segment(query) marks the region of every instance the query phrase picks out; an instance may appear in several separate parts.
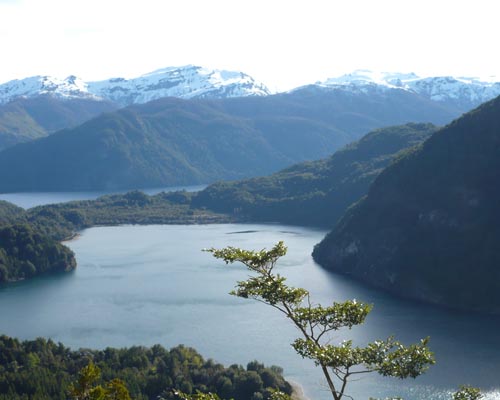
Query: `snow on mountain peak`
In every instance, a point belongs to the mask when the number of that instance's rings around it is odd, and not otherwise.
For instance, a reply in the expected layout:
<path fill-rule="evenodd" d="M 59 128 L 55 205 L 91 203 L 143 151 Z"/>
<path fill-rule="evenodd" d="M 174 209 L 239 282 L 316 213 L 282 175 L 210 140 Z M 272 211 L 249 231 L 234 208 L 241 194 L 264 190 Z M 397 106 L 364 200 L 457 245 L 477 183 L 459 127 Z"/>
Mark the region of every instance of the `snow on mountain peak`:
<path fill-rule="evenodd" d="M 451 101 L 472 107 L 500 95 L 500 79 L 492 76 L 483 79 L 479 78 L 445 76 L 431 77 L 420 77 L 413 73 L 399 73 L 377 72 L 366 70 L 357 70 L 352 73 L 333 78 L 330 78 L 323 82 L 317 82 L 318 86 L 326 88 L 350 90 L 359 90 L 366 91 L 369 87 L 384 91 L 384 90 L 397 89 L 413 92 L 428 98 L 434 101 Z"/>
<path fill-rule="evenodd" d="M 96 96 L 88 92 L 87 84 L 75 76 L 70 76 L 64 79 L 61 79 L 49 76 L 34 76 L 23 79 L 10 81 L 0 85 L 0 104 L 6 103 L 16 98 L 25 98 L 34 97 L 42 95 L 48 95 L 59 98 L 91 98 L 95 100 Z"/>
<path fill-rule="evenodd" d="M 208 69 L 192 65 L 180 67 L 171 67 L 160 69 L 130 80 L 122 79 L 114 79 L 89 83 L 89 90 L 95 94 L 114 101 L 120 104 L 143 103 L 156 99 L 170 96 L 188 99 L 193 98 L 220 98 L 250 96 L 261 96 L 270 94 L 269 89 L 249 76 L 241 72 Z"/>
<path fill-rule="evenodd" d="M 169 67 L 157 70 L 132 79 L 116 78 L 94 82 L 86 82 L 72 75 L 64 79 L 60 79 L 48 76 L 36 76 L 20 80 L 14 80 L 0 85 L 0 104 L 6 103 L 16 98 L 26 98 L 47 95 L 63 99 L 82 98 L 101 100 L 110 100 L 122 105 L 127 105 L 135 103 L 143 103 L 163 97 L 198 98 L 219 98 L 249 96 L 261 96 L 270 94 L 269 90 L 264 84 L 257 82 L 249 76 L 241 72 L 209 69 L 191 65 L 180 67 Z"/>

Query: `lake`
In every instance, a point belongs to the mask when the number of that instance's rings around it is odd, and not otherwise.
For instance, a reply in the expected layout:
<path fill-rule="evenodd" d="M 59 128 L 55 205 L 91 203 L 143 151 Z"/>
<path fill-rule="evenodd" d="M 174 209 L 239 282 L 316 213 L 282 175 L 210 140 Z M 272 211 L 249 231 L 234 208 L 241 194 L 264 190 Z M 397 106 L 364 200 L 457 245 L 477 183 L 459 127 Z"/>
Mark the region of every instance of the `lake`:
<path fill-rule="evenodd" d="M 329 399 L 319 372 L 312 363 L 302 360 L 289 345 L 298 334 L 276 310 L 251 300 L 238 299 L 228 294 L 236 281 L 246 279 L 249 273 L 240 265 L 227 266 L 200 249 L 210 247 L 223 247 L 229 245 L 252 249 L 269 248 L 279 240 L 284 240 L 290 250 L 279 265 L 278 271 L 289 279 L 289 283 L 309 289 L 315 302 L 327 304 L 333 300 L 358 299 L 376 305 L 364 325 L 333 338 L 336 342 L 350 337 L 358 344 L 393 334 L 407 344 L 427 336 L 431 337 L 430 345 L 438 361 L 425 375 L 414 380 L 401 381 L 372 375 L 352 384 L 350 393 L 356 400 L 401 394 L 406 400 L 449 399 L 449 391 L 466 382 L 490 390 L 487 399 L 498 399 L 500 355 L 500 318 L 456 312 L 398 299 L 322 269 L 310 257 L 312 247 L 325 235 L 324 231 L 292 226 L 255 224 L 219 224 L 221 225 L 97 227 L 83 231 L 79 238 L 67 243 L 76 253 L 78 268 L 72 273 L 16 283 L 0 288 L 0 332 L 24 339 L 32 339 L 39 336 L 48 337 L 75 348 L 85 347 L 98 348 L 161 344 L 169 348 L 181 343 L 196 348 L 206 358 L 212 358 L 227 365 L 235 363 L 244 364 L 255 359 L 263 362 L 283 366 L 286 377 L 301 384 L 311 399 Z"/>

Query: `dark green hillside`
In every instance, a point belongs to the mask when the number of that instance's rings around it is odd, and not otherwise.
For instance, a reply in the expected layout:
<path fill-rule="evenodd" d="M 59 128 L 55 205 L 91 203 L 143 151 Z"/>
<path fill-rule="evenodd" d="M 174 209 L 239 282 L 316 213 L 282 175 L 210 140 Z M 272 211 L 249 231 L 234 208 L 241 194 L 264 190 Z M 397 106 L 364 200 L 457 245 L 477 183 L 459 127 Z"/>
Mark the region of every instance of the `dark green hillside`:
<path fill-rule="evenodd" d="M 419 148 L 409 152 L 388 168 L 376 179 L 366 198 L 349 210 L 336 227 L 314 250 L 314 259 L 327 268 L 348 274 L 401 295 L 454 307 L 500 313 L 500 97 L 485 104 L 437 132 Z"/>
<path fill-rule="evenodd" d="M 272 173 L 295 163 L 326 157 L 342 146 L 359 138 L 362 133 L 376 128 L 413 121 L 446 122 L 457 116 L 459 112 L 406 91 L 397 90 L 369 93 L 348 93 L 344 91 L 304 88 L 291 93 L 255 98 L 242 98 L 219 100 L 198 100 L 162 99 L 147 104 L 131 106 L 96 118 L 73 129 L 61 131 L 49 137 L 0 152 L 0 191 L 125 189 L 184 184 L 209 183 L 217 180 L 240 179 Z"/>
<path fill-rule="evenodd" d="M 282 377 L 283 369 L 275 366 L 267 367 L 256 361 L 249 362 L 246 368 L 236 364 L 226 367 L 211 360 L 206 360 L 193 349 L 181 345 L 168 350 L 158 344 L 150 348 L 136 346 L 122 349 L 108 348 L 101 351 L 85 349 L 74 351 L 61 344 L 40 338 L 33 341 L 22 341 L 4 336 L 0 336 L 0 400 L 53 399 L 67 400 L 69 385 L 76 381 L 79 371 L 91 361 L 101 369 L 103 382 L 118 378 L 125 382 L 132 398 L 136 400 L 155 400 L 160 397 L 169 400 L 175 398 L 172 389 L 181 390 L 189 394 L 198 391 L 216 393 L 222 398 L 240 400 L 269 399 L 272 389 L 278 389 L 288 394 L 292 393 L 292 386 Z"/>
<path fill-rule="evenodd" d="M 6 226 L 0 228 L 0 283 L 30 278 L 49 272 L 59 272 L 72 270 L 76 267 L 76 263 L 73 252 L 68 248 L 41 234 L 36 231 L 30 226 L 26 224 L 18 224 Z"/>
<path fill-rule="evenodd" d="M 222 182 L 213 184 L 193 197 L 193 207 L 206 207 L 215 211 L 232 214 L 254 221 L 274 221 L 294 224 L 324 226 L 332 226 L 347 208 L 351 204 L 365 195 L 372 181 L 393 159 L 399 151 L 423 142 L 436 128 L 431 124 L 406 124 L 408 125 L 378 129 L 368 134 L 358 141 L 336 152 L 328 159 L 298 164 L 269 176 L 234 182 Z"/>
<path fill-rule="evenodd" d="M 25 213 L 24 209 L 6 201 L 0 200 L 0 226 L 11 224 L 15 222 L 19 221 L 19 219 L 24 217 Z"/>
<path fill-rule="evenodd" d="M 50 96 L 39 96 L 39 97 L 28 99 L 17 99 L 0 107 L 0 150 L 14 145 L 18 143 L 26 142 L 38 138 L 46 136 L 51 133 L 61 129 L 76 126 L 102 113 L 116 109 L 118 106 L 106 101 L 100 101 L 77 99 L 73 99 L 63 100 L 54 98 Z"/>

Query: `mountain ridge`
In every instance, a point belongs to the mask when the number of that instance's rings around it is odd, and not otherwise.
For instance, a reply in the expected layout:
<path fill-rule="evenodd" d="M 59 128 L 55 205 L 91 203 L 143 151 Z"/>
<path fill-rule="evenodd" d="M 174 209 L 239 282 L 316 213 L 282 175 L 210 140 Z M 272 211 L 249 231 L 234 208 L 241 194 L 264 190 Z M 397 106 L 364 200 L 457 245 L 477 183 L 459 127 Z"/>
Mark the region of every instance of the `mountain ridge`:
<path fill-rule="evenodd" d="M 473 77 L 435 76 L 421 77 L 414 73 L 375 72 L 368 70 L 356 70 L 351 73 L 317 82 L 313 85 L 326 90 L 337 89 L 354 92 L 358 91 L 375 90 L 383 92 L 389 90 L 400 90 L 415 93 L 437 103 L 450 103 L 462 107 L 464 112 L 473 108 L 500 95 L 500 78 L 494 77 L 483 78 Z"/>
<path fill-rule="evenodd" d="M 242 72 L 212 69 L 191 65 L 179 67 L 169 67 L 150 72 L 135 78 L 128 79 L 122 78 L 112 78 L 107 80 L 86 82 L 73 75 L 63 79 L 47 76 L 35 76 L 0 84 L 0 105 L 19 98 L 31 98 L 43 95 L 47 95 L 64 100 L 71 99 L 89 99 L 97 101 L 110 101 L 122 106 L 133 104 L 141 104 L 164 97 L 193 98 L 221 98 L 247 96 L 259 96 L 271 94 L 270 90 L 263 84 Z"/>
<path fill-rule="evenodd" d="M 445 107 L 408 92 L 390 91 L 382 95 L 362 94 L 354 97 L 345 93 L 325 92 L 306 89 L 284 94 L 223 99 L 188 99 L 166 98 L 131 106 L 99 116 L 71 130 L 60 131 L 48 137 L 0 151 L 0 187 L 1 191 L 128 189 L 174 185 L 209 183 L 223 179 L 240 179 L 272 173 L 298 162 L 326 157 L 342 146 L 357 139 L 368 131 L 385 126 L 406 124 L 410 121 L 444 124 L 461 112 L 457 109 Z"/>
<path fill-rule="evenodd" d="M 15 80 L 0 84 L 0 104 L 5 104 L 16 98 L 30 98 L 42 95 L 49 95 L 63 99 L 74 98 L 111 101 L 121 106 L 144 103 L 164 97 L 177 97 L 186 99 L 197 98 L 225 98 L 251 96 L 267 96 L 274 93 L 261 82 L 242 72 L 206 68 L 193 65 L 186 65 L 177 67 L 166 67 L 129 79 L 117 77 L 98 81 L 85 81 L 73 75 L 64 79 L 48 76 L 36 76 Z M 356 70 L 350 73 L 309 84 L 304 86 L 315 86 L 324 90 L 337 89 L 354 92 L 368 89 L 382 91 L 390 89 L 409 91 L 436 102 L 449 102 L 461 106 L 464 112 L 477 106 L 482 103 L 500 95 L 500 78 L 492 77 L 482 78 L 478 77 L 434 76 L 422 77 L 412 73 L 377 72 L 366 70 Z M 302 86 L 289 90 L 290 92 L 304 88 Z"/>

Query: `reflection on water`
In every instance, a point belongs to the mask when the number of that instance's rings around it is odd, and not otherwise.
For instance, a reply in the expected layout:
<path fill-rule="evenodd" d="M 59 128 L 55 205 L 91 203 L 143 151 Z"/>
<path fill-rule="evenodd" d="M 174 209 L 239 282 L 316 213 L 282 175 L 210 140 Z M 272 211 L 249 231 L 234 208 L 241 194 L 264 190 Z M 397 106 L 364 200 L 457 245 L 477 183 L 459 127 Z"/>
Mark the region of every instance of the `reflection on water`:
<path fill-rule="evenodd" d="M 248 272 L 239 265 L 225 265 L 200 250 L 209 247 L 233 246 L 258 249 L 269 248 L 279 240 L 284 240 L 290 250 L 279 265 L 279 272 L 288 277 L 289 283 L 309 289 L 314 300 L 325 304 L 335 300 L 354 298 L 376 305 L 366 324 L 333 339 L 339 341 L 348 337 L 360 344 L 393 334 L 405 343 L 414 342 L 425 336 L 431 336 L 431 345 L 438 362 L 426 375 L 415 380 L 400 380 L 369 376 L 352 385 L 355 400 L 400 395 L 407 400 L 450 399 L 448 392 L 464 382 L 488 389 L 499 388 L 498 372 L 500 364 L 499 318 L 456 312 L 398 299 L 323 270 L 313 262 L 310 255 L 313 245 L 323 237 L 325 231 L 278 225 L 236 224 L 196 226 L 130 226 L 95 228 L 84 231 L 80 239 L 67 243 L 76 253 L 79 266 L 73 273 L 18 283 L 0 288 L 0 332 L 22 338 L 48 337 L 76 348 L 162 344 L 169 347 L 182 343 L 196 348 L 204 355 L 226 364 L 239 363 L 244 364 L 254 359 L 283 366 L 287 377 L 302 384 L 311 399 L 330 399 L 322 384 L 322 377 L 312 364 L 296 355 L 290 345 L 297 333 L 275 310 L 258 303 L 233 297 L 228 294 L 237 280 L 247 279 Z M 488 397 L 499 399 L 497 392 Z"/>

